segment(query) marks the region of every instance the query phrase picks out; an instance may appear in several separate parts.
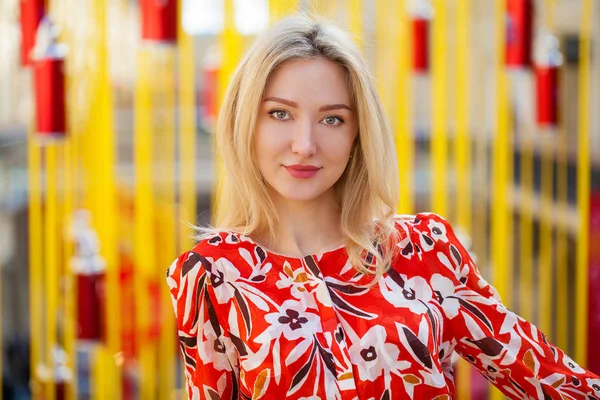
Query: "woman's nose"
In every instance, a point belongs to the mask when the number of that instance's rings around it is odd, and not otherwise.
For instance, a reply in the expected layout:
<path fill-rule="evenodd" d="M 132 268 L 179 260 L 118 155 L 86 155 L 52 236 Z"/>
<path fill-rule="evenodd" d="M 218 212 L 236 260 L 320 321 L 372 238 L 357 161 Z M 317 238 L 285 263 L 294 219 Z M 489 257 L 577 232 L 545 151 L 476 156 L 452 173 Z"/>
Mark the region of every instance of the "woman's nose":
<path fill-rule="evenodd" d="M 316 144 L 314 134 L 314 127 L 310 121 L 298 121 L 294 129 L 292 143 L 292 151 L 297 154 L 303 157 L 307 157 L 313 155 L 316 151 Z"/>

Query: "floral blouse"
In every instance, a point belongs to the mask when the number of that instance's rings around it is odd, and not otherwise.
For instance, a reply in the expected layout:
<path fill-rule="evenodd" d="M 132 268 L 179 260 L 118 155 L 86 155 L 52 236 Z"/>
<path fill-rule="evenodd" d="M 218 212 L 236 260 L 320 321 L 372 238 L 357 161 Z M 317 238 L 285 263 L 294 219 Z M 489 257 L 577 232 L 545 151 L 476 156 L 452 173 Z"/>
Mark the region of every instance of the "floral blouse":
<path fill-rule="evenodd" d="M 455 392 L 451 357 L 455 351 L 467 360 L 508 397 L 515 399 L 600 399 L 600 378 L 587 371 L 549 342 L 541 331 L 509 310 L 501 303 L 497 293 L 480 275 L 472 259 L 456 237 L 449 223 L 436 214 L 422 213 L 415 216 L 395 216 L 396 225 L 401 234 L 400 250 L 388 272 L 371 288 L 361 286 L 371 278 L 358 273 L 349 263 L 345 247 L 302 258 L 293 258 L 268 251 L 244 234 L 221 232 L 203 241 L 177 258 L 166 272 L 174 307 L 189 399 L 302 399 L 451 399 Z"/>

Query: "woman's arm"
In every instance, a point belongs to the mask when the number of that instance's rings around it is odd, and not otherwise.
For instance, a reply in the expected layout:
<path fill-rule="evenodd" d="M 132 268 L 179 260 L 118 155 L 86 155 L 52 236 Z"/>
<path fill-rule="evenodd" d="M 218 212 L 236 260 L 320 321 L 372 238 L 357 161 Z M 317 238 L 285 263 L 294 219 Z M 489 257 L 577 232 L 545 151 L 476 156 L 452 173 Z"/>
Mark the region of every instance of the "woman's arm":
<path fill-rule="evenodd" d="M 167 280 L 174 308 L 181 352 L 184 363 L 187 389 L 189 399 L 238 399 L 239 393 L 239 366 L 235 349 L 228 335 L 228 331 L 217 314 L 215 306 L 217 304 L 212 285 L 210 271 L 213 260 L 189 250 L 177 258 L 167 271 Z"/>
<path fill-rule="evenodd" d="M 424 252 L 423 261 L 430 274 L 430 283 L 440 302 L 444 316 L 444 339 L 454 343 L 456 351 L 473 365 L 489 380 L 506 395 L 515 399 L 529 398 L 544 399 L 589 399 L 600 398 L 600 378 L 579 366 L 560 349 L 550 343 L 543 332 L 508 309 L 502 304 L 496 290 L 483 279 L 469 254 L 457 238 L 448 222 L 436 214 L 419 214 L 415 229 L 420 238 L 424 234 L 434 241 L 433 247 Z"/>

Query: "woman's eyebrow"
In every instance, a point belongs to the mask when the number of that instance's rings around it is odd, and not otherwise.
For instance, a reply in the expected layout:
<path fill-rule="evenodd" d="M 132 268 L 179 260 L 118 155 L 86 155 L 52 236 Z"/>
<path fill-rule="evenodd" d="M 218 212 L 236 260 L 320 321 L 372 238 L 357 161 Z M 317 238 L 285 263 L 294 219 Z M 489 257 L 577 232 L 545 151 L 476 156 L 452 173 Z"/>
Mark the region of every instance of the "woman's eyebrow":
<path fill-rule="evenodd" d="M 329 111 L 339 109 L 346 109 L 350 111 L 352 111 L 350 107 L 344 104 L 331 104 L 333 105 L 328 105 L 320 107 L 319 111 Z"/>
<path fill-rule="evenodd" d="M 298 108 L 298 104 L 295 102 L 281 98 L 277 97 L 268 97 L 263 100 L 263 102 L 270 101 L 276 102 L 287 105 L 293 108 Z"/>
<path fill-rule="evenodd" d="M 270 101 L 277 102 L 289 106 L 293 108 L 298 108 L 298 104 L 290 100 L 285 99 L 277 97 L 268 97 L 263 100 L 263 102 Z M 329 111 L 339 109 L 346 109 L 352 111 L 350 107 L 345 104 L 338 104 L 326 105 L 319 108 L 319 111 Z"/>

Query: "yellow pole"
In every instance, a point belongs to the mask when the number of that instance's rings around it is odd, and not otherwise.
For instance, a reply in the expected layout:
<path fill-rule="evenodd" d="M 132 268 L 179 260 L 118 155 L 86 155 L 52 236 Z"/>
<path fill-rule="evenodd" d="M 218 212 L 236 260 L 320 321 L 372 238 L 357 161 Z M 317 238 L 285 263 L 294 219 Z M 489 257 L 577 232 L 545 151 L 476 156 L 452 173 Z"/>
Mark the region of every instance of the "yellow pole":
<path fill-rule="evenodd" d="M 159 118 L 155 122 L 156 130 L 154 152 L 154 159 L 160 167 L 157 174 L 157 206 L 156 220 L 160 223 L 161 235 L 161 249 L 157 261 L 161 265 L 168 265 L 176 256 L 175 207 L 175 110 L 176 101 L 175 90 L 175 81 L 177 48 L 168 48 L 162 49 L 157 70 L 159 78 L 156 85 L 157 93 L 156 99 Z M 166 317 L 161 323 L 158 352 L 159 361 L 158 365 L 161 378 L 159 382 L 159 399 L 169 399 L 175 387 L 174 365 L 175 361 L 175 345 L 174 336 L 175 326 L 173 318 Z M 172 308 L 169 291 L 161 283 L 160 299 L 161 315 L 166 315 Z M 164 278 L 164 271 L 156 269 L 152 278 L 154 282 L 162 282 Z"/>
<path fill-rule="evenodd" d="M 414 141 L 412 127 L 412 101 L 411 78 L 412 53 L 410 43 L 412 43 L 412 32 L 409 24 L 406 5 L 406 0 L 401 0 L 397 7 L 398 33 L 393 47 L 399 51 L 396 115 L 396 132 L 395 139 L 398 163 L 400 194 L 398 213 L 414 213 L 415 208 L 414 203 Z"/>
<path fill-rule="evenodd" d="M 490 167 L 491 163 L 488 148 L 489 142 L 484 124 L 479 117 L 472 120 L 474 128 L 472 133 L 474 150 L 473 155 L 473 187 L 476 200 L 473 205 L 473 248 L 478 260 L 478 266 L 485 275 L 490 277 L 490 256 L 488 252 L 490 241 L 489 232 L 491 228 L 488 205 L 491 188 L 490 175 L 491 177 Z M 476 85 L 473 93 L 475 98 L 472 104 L 474 115 L 482 115 L 485 111 L 485 100 L 487 93 L 483 85 Z M 473 24 L 472 44 L 474 53 L 479 53 L 484 48 L 490 45 L 484 38 L 482 24 Z M 488 67 L 485 61 L 473 58 L 476 62 L 473 78 L 476 83 L 486 80 Z M 472 9 L 474 20 L 480 19 L 482 14 L 490 15 L 494 11 L 488 12 L 487 7 L 495 7 L 493 3 L 474 2 Z"/>
<path fill-rule="evenodd" d="M 546 128 L 541 133 L 543 139 L 540 150 L 541 158 L 540 218 L 539 249 L 540 253 L 538 302 L 539 316 L 538 327 L 554 340 L 551 334 L 552 326 L 552 316 L 553 312 L 552 301 L 553 249 L 553 222 L 551 218 L 554 214 L 553 199 L 553 175 L 555 132 L 553 128 Z M 553 15 L 555 0 L 545 0 L 544 21 L 546 28 L 549 32 L 554 32 L 554 24 Z"/>
<path fill-rule="evenodd" d="M 271 24 L 288 15 L 292 14 L 298 10 L 298 0 L 269 0 L 269 6 L 270 22 Z M 225 4 L 228 0 L 225 0 Z M 227 16 L 227 10 L 226 13 Z"/>
<path fill-rule="evenodd" d="M 70 51 L 66 61 L 66 82 L 68 137 L 63 147 L 64 154 L 58 159 L 63 159 L 64 176 L 64 202 L 61 207 L 64 224 L 69 223 L 74 208 L 86 207 L 94 213 L 94 224 L 98 216 L 96 212 L 100 198 L 97 194 L 104 189 L 98 185 L 98 177 L 103 167 L 97 162 L 101 159 L 97 150 L 99 126 L 105 121 L 105 117 L 100 117 L 98 122 L 93 118 L 98 116 L 97 102 L 103 101 L 106 96 L 97 92 L 99 85 L 98 71 L 102 68 L 97 61 L 92 69 L 81 61 L 91 54 L 102 54 L 98 48 L 103 42 L 103 35 L 98 33 L 99 24 L 95 20 L 99 14 L 96 10 L 94 0 L 74 3 L 68 0 L 55 0 L 49 2 L 49 12 L 61 29 L 60 41 L 68 45 Z M 61 303 L 64 313 L 63 344 L 69 360 L 69 366 L 75 375 L 77 369 L 77 344 L 76 340 L 77 330 L 77 285 L 76 276 L 72 272 L 69 262 L 74 250 L 72 240 L 66 240 L 62 243 L 65 283 L 64 299 Z M 65 387 L 67 399 L 74 399 L 77 395 L 77 376 Z M 94 31 L 92 46 L 81 47 L 83 33 Z M 84 20 L 84 25 L 72 22 Z M 99 394 L 94 391 L 92 396 L 97 398 Z M 107 368 L 96 368 L 101 371 Z"/>
<path fill-rule="evenodd" d="M 178 189 L 180 202 L 178 224 L 180 236 L 177 253 L 181 253 L 191 248 L 195 242 L 190 238 L 191 232 L 183 228 L 183 222 L 196 223 L 196 193 L 195 168 L 196 154 L 195 150 L 196 144 L 195 93 L 196 83 L 195 79 L 194 42 L 193 38 L 184 32 L 181 24 L 179 21 L 178 46 L 179 92 L 179 162 L 179 170 Z M 180 0 L 180 9 L 183 2 Z"/>
<path fill-rule="evenodd" d="M 66 276 L 65 249 L 65 242 L 63 233 L 66 229 L 64 209 L 64 195 L 65 191 L 64 184 L 64 180 L 61 185 L 61 179 L 64 175 L 65 165 L 65 146 L 66 138 L 57 144 L 55 156 L 56 162 L 55 166 L 56 176 L 56 234 L 57 238 L 56 259 L 57 266 L 56 273 L 56 293 L 57 297 L 55 323 L 57 335 L 56 343 L 62 351 L 65 347 L 65 329 L 67 324 L 65 310 L 66 312 L 66 300 L 64 282 Z M 68 382 L 63 382 L 64 390 L 68 390 Z M 58 380 L 54 382 L 58 386 Z"/>
<path fill-rule="evenodd" d="M 446 0 L 433 0 L 435 14 L 432 23 L 432 61 L 431 65 L 432 83 L 432 118 L 431 141 L 431 187 L 432 197 L 431 210 L 442 215 L 446 215 L 446 179 L 447 157 L 446 120 L 446 39 Z"/>
<path fill-rule="evenodd" d="M 155 244 L 153 220 L 154 216 L 152 211 L 154 207 L 152 179 L 152 88 L 152 77 L 150 71 L 154 63 L 149 49 L 142 48 L 138 51 L 135 102 L 134 150 L 135 177 L 134 221 L 134 253 L 135 275 L 134 279 L 135 293 L 135 307 L 138 347 L 138 360 L 140 371 L 140 398 L 152 400 L 155 394 L 155 380 L 153 376 L 155 364 L 148 337 L 150 318 L 148 306 L 149 302 L 148 290 L 149 278 L 155 270 L 154 265 L 156 251 Z"/>
<path fill-rule="evenodd" d="M 43 249 L 42 220 L 41 166 L 41 151 L 37 143 L 33 127 L 29 128 L 27 145 L 28 153 L 28 187 L 29 215 L 28 219 L 29 255 L 29 295 L 30 329 L 30 353 L 31 383 L 32 398 L 36 400 L 41 394 L 40 383 L 36 375 L 37 369 L 42 362 L 43 326 L 42 328 L 43 309 L 42 302 L 44 289 L 42 282 L 43 269 L 42 264 L 43 260 L 42 253 Z"/>
<path fill-rule="evenodd" d="M 106 13 L 107 3 L 103 0 L 94 0 L 98 40 L 97 58 L 96 105 L 93 111 L 96 127 L 96 137 L 92 138 L 97 156 L 98 163 L 94 166 L 97 180 L 92 183 L 97 188 L 95 192 L 97 208 L 93 209 L 95 223 L 101 245 L 101 253 L 106 261 L 106 344 L 100 346 L 98 360 L 102 365 L 101 373 L 105 375 L 104 379 L 111 384 L 101 388 L 105 395 L 116 400 L 120 399 L 122 384 L 120 370 L 114 362 L 115 355 L 120 352 L 120 326 L 118 317 L 120 308 L 119 293 L 119 267 L 117 245 L 117 198 L 115 176 L 115 169 L 116 163 L 112 103 L 112 93 L 110 84 L 108 67 L 109 63 L 108 54 L 107 17 Z"/>
<path fill-rule="evenodd" d="M 541 185 L 540 197 L 541 201 L 540 209 L 539 256 L 539 279 L 538 302 L 539 317 L 538 326 L 542 331 L 547 333 L 552 340 L 551 332 L 552 326 L 552 285 L 553 239 L 552 237 L 553 229 L 551 216 L 554 214 L 552 205 L 553 199 L 553 158 L 552 149 L 548 149 L 549 145 L 542 145 Z M 554 140 L 548 138 L 552 141 L 548 143 L 554 144 Z M 549 131 L 545 135 L 552 135 Z"/>
<path fill-rule="evenodd" d="M 161 315 L 167 316 L 162 319 L 159 346 L 159 364 L 161 380 L 159 387 L 160 399 L 167 399 L 172 398 L 176 388 L 175 375 L 176 349 L 175 322 L 168 313 L 172 308 L 170 294 L 168 290 L 160 290 L 161 302 Z M 163 198 L 163 203 L 157 209 L 159 213 L 157 220 L 161 225 L 161 232 L 165 238 L 169 238 L 161 248 L 164 253 L 161 258 L 162 260 L 161 265 L 167 265 L 163 262 L 171 253 L 171 262 L 175 257 L 175 248 L 176 234 L 174 213 L 175 213 L 174 201 L 169 204 L 168 199 L 170 196 L 174 200 L 174 190 L 173 186 L 171 189 L 172 197 L 166 192 Z M 163 278 L 164 274 L 161 274 L 156 280 Z M 167 168 L 174 172 L 174 169 L 167 166 Z M 174 184 L 173 179 L 170 184 Z"/>
<path fill-rule="evenodd" d="M 100 399 L 106 398 L 106 392 L 107 394 L 106 386 L 109 384 L 106 379 L 105 371 L 103 371 L 104 359 L 103 350 L 101 346 L 96 346 L 96 345 L 91 348 L 90 355 L 90 366 L 91 370 L 90 373 L 92 384 L 92 390 L 91 395 L 93 398 Z"/>
<path fill-rule="evenodd" d="M 234 21 L 234 4 L 233 0 L 224 0 L 224 4 L 225 22 L 223 32 L 221 33 L 220 40 L 222 58 L 222 62 L 218 77 L 218 98 L 219 106 L 221 104 L 231 76 L 235 69 L 239 60 L 241 52 L 241 41 L 240 34 L 237 32 Z M 219 189 L 219 184 L 222 180 L 224 175 L 223 165 L 220 154 L 215 154 L 216 164 L 217 178 L 214 183 L 212 194 L 211 204 L 213 219 L 220 207 L 227 207 L 227 204 L 222 204 Z"/>
<path fill-rule="evenodd" d="M 576 289 L 575 306 L 575 358 L 577 362 L 583 365 L 587 364 L 588 297 L 589 251 L 590 180 L 591 176 L 590 165 L 589 142 L 590 56 L 590 47 L 592 20 L 592 0 L 582 0 L 580 32 L 579 67 L 578 135 L 577 192 L 577 205 L 579 218 L 576 259 L 576 274 L 575 285 Z"/>
<path fill-rule="evenodd" d="M 177 253 L 180 254 L 193 247 L 194 242 L 190 237 L 192 232 L 186 228 L 185 223 L 196 223 L 196 182 L 195 177 L 196 151 L 195 86 L 194 39 L 183 31 L 180 17 L 178 23 L 178 44 L 179 94 L 179 156 L 178 185 L 179 202 L 177 228 L 179 239 L 177 243 Z M 182 393 L 185 392 L 185 378 L 183 373 L 178 376 L 177 389 L 181 388 Z M 176 353 L 175 359 L 179 353 L 177 343 L 171 344 L 171 350 Z M 173 329 L 172 336 L 174 341 L 178 341 L 175 329 Z M 180 13 L 181 13 L 183 1 L 179 0 Z"/>
<path fill-rule="evenodd" d="M 45 194 L 46 216 L 44 227 L 44 241 L 46 248 L 47 259 L 46 260 L 46 295 L 45 299 L 46 328 L 45 326 L 46 343 L 45 354 L 46 360 L 45 365 L 49 374 L 48 380 L 45 385 L 45 395 L 47 400 L 54 400 L 56 394 L 54 382 L 54 373 L 53 350 L 57 343 L 56 330 L 56 315 L 58 300 L 58 277 L 57 248 L 58 244 L 57 239 L 57 222 L 56 215 L 57 211 L 56 198 L 56 144 L 48 144 L 45 149 L 46 161 L 46 189 Z"/>
<path fill-rule="evenodd" d="M 457 224 L 465 230 L 468 234 L 472 236 L 471 215 L 471 198 L 472 194 L 471 185 L 471 141 L 469 125 L 470 121 L 470 90 L 471 86 L 470 75 L 470 67 L 471 9 L 471 0 L 458 0 L 456 7 L 456 19 L 457 37 L 456 56 L 457 88 L 456 95 L 457 105 L 455 155 L 457 184 L 456 189 L 456 206 Z M 460 400 L 467 400 L 471 398 L 471 377 L 472 367 L 467 361 L 461 358 L 458 365 L 457 389 Z"/>
<path fill-rule="evenodd" d="M 521 180 L 520 186 L 522 198 L 530 205 L 521 209 L 519 217 L 520 240 L 519 249 L 519 277 L 520 285 L 519 308 L 519 314 L 527 320 L 531 320 L 533 316 L 533 274 L 534 268 L 533 261 L 533 200 L 533 139 L 528 129 L 525 134 L 521 139 L 521 158 L 520 156 Z"/>
<path fill-rule="evenodd" d="M 336 15 L 337 0 L 308 0 L 312 5 L 312 9 L 314 9 L 319 16 L 324 17 L 328 19 L 333 20 L 337 19 L 338 15 Z M 380 1 L 386 1 L 384 0 L 377 0 Z"/>
<path fill-rule="evenodd" d="M 65 88 L 67 108 L 67 137 L 64 144 L 63 155 L 63 172 L 64 190 L 63 195 L 64 199 L 63 206 L 63 229 L 69 230 L 72 222 L 71 218 L 74 209 L 80 207 L 79 187 L 81 183 L 79 176 L 78 141 L 82 135 L 75 123 L 77 116 L 81 114 L 81 108 L 89 105 L 77 101 L 76 89 L 78 82 L 73 70 L 72 57 L 67 57 L 65 62 L 66 72 Z M 65 280 L 64 295 L 64 348 L 69 360 L 68 365 L 73 374 L 73 378 L 69 381 L 65 388 L 65 396 L 67 400 L 74 400 L 77 396 L 77 346 L 76 342 L 77 334 L 77 280 L 70 262 L 74 252 L 74 247 L 72 238 L 68 237 L 63 242 Z M 54 14 L 57 19 L 57 23 L 63 28 L 61 40 L 69 45 L 72 50 L 72 30 L 68 23 L 69 17 L 65 1 L 55 2 Z"/>
<path fill-rule="evenodd" d="M 457 9 L 457 41 L 458 45 L 456 50 L 457 82 L 457 91 L 456 140 L 455 151 L 457 182 L 456 193 L 456 200 L 457 224 L 471 234 L 471 198 L 472 194 L 471 183 L 471 138 L 469 126 L 471 113 L 470 106 L 470 47 L 469 43 L 471 36 L 470 24 L 471 20 L 471 0 L 459 0 Z"/>
<path fill-rule="evenodd" d="M 556 252 L 556 314 L 553 339 L 561 348 L 566 349 L 568 342 L 568 314 L 567 305 L 568 287 L 567 240 L 564 228 L 557 225 L 555 242 Z M 566 114 L 564 109 L 565 105 L 562 92 L 558 99 L 559 116 L 557 134 L 557 141 L 558 145 L 555 150 L 554 158 L 557 164 L 557 200 L 552 213 L 558 216 L 563 215 L 567 205 L 566 190 L 567 177 L 566 173 L 567 155 L 567 144 L 566 140 L 564 118 Z M 551 166 L 544 166 L 542 170 L 542 190 L 548 200 L 552 199 L 553 170 Z M 545 20 L 549 30 L 554 31 L 555 6 L 556 0 L 546 0 Z M 548 243 L 543 251 L 548 251 L 552 249 L 551 238 L 551 232 L 545 232 L 549 237 L 544 242 Z M 559 69 L 559 91 L 564 89 L 564 81 L 562 71 Z M 549 299 L 551 299 L 550 290 L 546 290 Z M 551 323 L 551 318 L 548 317 L 547 323 Z M 545 181 L 548 187 L 544 189 Z"/>
<path fill-rule="evenodd" d="M 495 137 L 493 143 L 493 166 L 492 227 L 491 231 L 492 245 L 491 251 L 493 270 L 493 283 L 498 291 L 507 307 L 511 307 L 510 302 L 511 297 L 510 286 L 512 266 L 508 263 L 511 258 L 507 253 L 510 246 L 508 238 L 512 238 L 510 223 L 511 214 L 506 196 L 510 175 L 510 159 L 508 95 L 507 78 L 505 67 L 505 0 L 496 0 L 495 4 L 496 54 L 495 66 L 496 84 L 496 122 Z M 494 399 L 499 399 L 503 396 L 497 389 L 493 389 L 490 396 Z"/>
<path fill-rule="evenodd" d="M 569 342 L 569 335 L 568 312 L 569 279 L 568 272 L 569 268 L 568 255 L 568 226 L 558 226 L 556 233 L 556 301 L 557 305 L 556 316 L 556 344 L 562 349 L 566 350 Z M 565 120 L 567 103 L 565 102 L 564 91 L 559 97 L 559 121 L 556 156 L 557 164 L 557 201 L 558 205 L 556 213 L 559 220 L 564 221 L 568 221 L 567 214 L 568 200 L 567 196 L 568 178 L 567 171 L 568 155 L 567 151 L 568 143 Z M 564 73 L 559 74 L 559 90 L 565 89 L 565 84 Z M 569 354 L 574 353 L 570 350 Z"/>
<path fill-rule="evenodd" d="M 511 203 L 508 202 L 505 196 L 506 211 L 506 242 L 508 246 L 504 251 L 505 263 L 507 269 L 505 277 L 505 293 L 503 299 L 503 303 L 509 307 L 513 307 L 513 291 L 512 284 L 514 277 L 514 262 L 513 264 L 514 242 L 510 239 L 514 237 L 514 225 L 513 221 L 514 209 Z M 509 94 L 510 88 L 507 84 L 505 93 L 506 97 L 505 110 L 506 114 L 504 124 L 507 135 L 507 139 L 506 178 L 506 185 L 514 185 L 514 165 L 515 141 L 512 128 L 514 125 L 513 114 L 512 110 L 509 106 Z"/>
<path fill-rule="evenodd" d="M 393 52 L 389 52 L 391 30 L 390 25 L 391 22 L 390 13 L 393 8 L 391 0 L 379 0 L 374 3 L 376 18 L 376 25 L 375 30 L 376 42 L 375 46 L 376 58 L 376 87 L 386 114 L 392 123 L 394 122 L 391 100 L 389 82 L 386 78 L 390 76 L 391 67 L 393 67 L 394 61 L 392 57 Z"/>
<path fill-rule="evenodd" d="M 354 37 L 354 39 L 361 51 L 364 52 L 364 43 L 363 14 L 364 16 L 363 7 L 363 0 L 349 0 L 347 8 L 349 24 L 348 25 L 350 31 Z M 403 2 L 401 2 L 398 8 L 403 8 Z M 399 21 L 398 27 L 403 27 Z"/>
<path fill-rule="evenodd" d="M 493 245 L 492 254 L 494 269 L 494 283 L 505 302 L 509 301 L 507 276 L 508 268 L 508 260 L 506 256 L 507 240 L 509 236 L 507 228 L 509 215 L 509 209 L 506 197 L 509 177 L 508 173 L 509 169 L 509 143 L 507 79 L 504 63 L 504 50 L 505 8 L 503 0 L 496 0 L 496 38 L 497 42 L 496 73 L 496 129 L 493 147 L 493 190 L 492 241 Z"/>
<path fill-rule="evenodd" d="M 76 298 L 77 288 L 76 283 L 76 278 L 71 267 L 70 262 L 74 250 L 72 240 L 68 239 L 64 241 L 64 254 L 65 276 L 66 282 L 64 296 L 64 313 L 65 317 L 64 324 L 64 343 L 65 351 L 69 357 L 69 366 L 74 375 L 73 379 L 66 385 L 66 400 L 75 400 L 77 393 L 77 381 L 75 374 L 77 366 L 76 361 L 76 334 L 77 330 L 76 309 L 77 305 Z M 71 218 L 74 207 L 73 202 L 73 148 L 72 144 L 73 138 L 69 136 L 64 145 L 64 159 L 63 163 L 64 167 L 63 176 L 64 183 L 63 224 L 63 228 L 68 230 L 71 224 Z"/>

